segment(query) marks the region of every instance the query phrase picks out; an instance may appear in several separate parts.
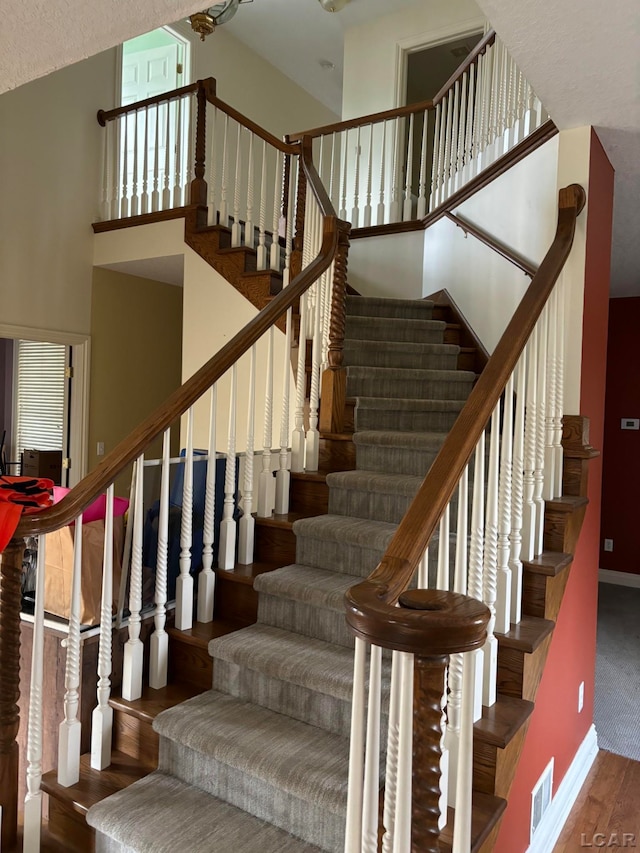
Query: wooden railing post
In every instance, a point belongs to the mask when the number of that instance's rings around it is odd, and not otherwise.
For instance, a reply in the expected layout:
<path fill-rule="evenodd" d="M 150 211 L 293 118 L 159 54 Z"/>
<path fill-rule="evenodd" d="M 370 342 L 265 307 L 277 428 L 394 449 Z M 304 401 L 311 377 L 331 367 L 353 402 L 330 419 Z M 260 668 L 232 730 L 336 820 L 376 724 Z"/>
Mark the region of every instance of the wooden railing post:
<path fill-rule="evenodd" d="M 307 179 L 303 169 L 299 169 L 298 176 L 295 227 L 293 242 L 293 247 L 291 255 L 291 279 L 295 278 L 302 270 L 302 258 L 304 239 L 304 230 L 306 207 Z M 302 148 L 307 148 L 308 152 L 309 162 L 312 158 L 311 155 L 312 141 L 311 137 L 305 137 L 301 143 Z M 274 235 L 274 239 L 277 239 L 277 235 Z"/>
<path fill-rule="evenodd" d="M 342 433 L 344 426 L 346 391 L 346 369 L 343 365 L 343 352 L 346 317 L 346 292 L 350 226 L 348 222 L 340 221 L 339 241 L 337 253 L 334 264 L 328 351 L 328 369 L 324 371 L 322 378 L 320 417 L 319 426 L 320 432 L 333 433 Z"/>
<path fill-rule="evenodd" d="M 190 192 L 190 204 L 207 206 L 207 183 L 204 178 L 205 172 L 206 146 L 206 114 L 208 89 L 210 94 L 215 95 L 215 80 L 210 79 L 198 81 L 196 97 L 197 107 L 196 126 L 194 179 L 191 183 Z"/>
<path fill-rule="evenodd" d="M 18 803 L 18 772 L 19 752 L 17 740 L 20 719 L 19 715 L 20 635 L 21 581 L 22 560 L 24 549 L 24 539 L 12 539 L 0 558 L 0 805 L 2 809 L 2 848 L 7 849 L 16 844 Z"/>

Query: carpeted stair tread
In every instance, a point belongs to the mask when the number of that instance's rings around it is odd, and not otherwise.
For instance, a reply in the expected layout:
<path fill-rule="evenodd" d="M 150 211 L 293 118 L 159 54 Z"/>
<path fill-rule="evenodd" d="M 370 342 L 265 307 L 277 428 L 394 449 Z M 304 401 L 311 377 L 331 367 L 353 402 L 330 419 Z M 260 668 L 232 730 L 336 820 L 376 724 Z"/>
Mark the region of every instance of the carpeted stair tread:
<path fill-rule="evenodd" d="M 306 536 L 336 542 L 341 544 L 358 545 L 362 547 L 385 550 L 389 542 L 397 529 L 397 524 L 389 523 L 374 522 L 363 519 L 327 514 L 322 516 L 300 519 L 294 522 L 293 529 L 297 537 Z"/>
<path fill-rule="evenodd" d="M 400 447 L 418 450 L 439 450 L 448 434 L 437 432 L 415 432 L 368 430 L 354 432 L 353 440 L 356 445 L 377 445 L 383 447 Z"/>
<path fill-rule="evenodd" d="M 346 808 L 348 743 L 347 739 L 245 701 L 211 690 L 160 714 L 154 722 L 153 728 L 161 737 L 170 741 L 172 745 L 189 749 L 205 759 L 213 760 L 306 802 L 311 803 L 333 814 L 344 814 Z M 163 769 L 163 750 L 161 745 L 159 769 Z"/>
<path fill-rule="evenodd" d="M 418 431 L 439 431 L 448 432 L 465 404 L 465 400 L 449 400 L 414 398 L 399 398 L 357 396 L 355 400 L 354 418 L 356 430 L 391 430 L 407 432 Z"/>
<path fill-rule="evenodd" d="M 434 396 L 443 400 L 458 400 L 467 396 L 475 379 L 475 374 L 471 371 L 356 366 L 347 366 L 347 392 L 349 396 L 359 397 L 380 394 L 393 398 L 397 397 L 404 398 L 411 396 L 418 398 Z"/>
<path fill-rule="evenodd" d="M 324 641 L 307 637 L 259 623 L 210 641 L 209 652 L 215 660 L 223 660 L 286 682 L 347 701 L 351 700 L 353 688 L 353 651 Z"/>
<path fill-rule="evenodd" d="M 179 850 L 190 853 L 255 853 L 258 845 L 261 853 L 321 853 L 320 849 L 217 798 L 174 777 L 155 771 L 127 788 L 102 801 L 91 809 L 87 817 L 87 822 L 111 841 L 97 835 L 96 850 L 111 853 L 174 853 Z"/>
<path fill-rule="evenodd" d="M 346 316 L 363 316 L 385 318 L 427 319 L 431 319 L 433 308 L 433 302 L 426 300 L 412 300 L 382 297 L 346 296 Z"/>
<path fill-rule="evenodd" d="M 375 341 L 400 341 L 422 343 L 442 343 L 447 323 L 443 321 L 435 320 L 421 320 L 401 318 L 386 318 L 385 323 L 380 323 L 380 317 L 373 317 L 352 315 L 346 317 L 345 339 L 355 339 Z"/>
<path fill-rule="evenodd" d="M 417 365 L 432 369 L 455 370 L 460 349 L 457 345 L 438 343 L 420 343 L 396 341 L 380 341 L 346 338 L 344 342 L 344 363 L 348 366 L 407 368 L 411 369 Z"/>
<path fill-rule="evenodd" d="M 356 401 L 357 408 L 369 408 L 387 411 L 428 412 L 432 411 L 445 412 L 458 412 L 464 407 L 466 400 L 443 399 L 407 398 L 397 398 L 377 397 L 357 396 Z"/>
<path fill-rule="evenodd" d="M 296 550 L 296 559 L 297 563 L 347 575 L 355 580 L 368 576 L 378 564 L 397 528 L 397 524 L 340 514 L 333 514 L 303 519 L 295 523 L 294 530 L 297 539 Z"/>
<path fill-rule="evenodd" d="M 400 495 L 410 497 L 416 494 L 424 478 L 420 476 L 411 476 L 387 473 L 375 471 L 357 470 L 336 472 L 327 475 L 327 482 L 331 488 Z"/>
<path fill-rule="evenodd" d="M 353 576 L 346 576 L 340 573 L 304 565 L 294 564 L 261 575 L 254 581 L 254 589 L 263 594 L 292 600 L 299 603 L 337 612 L 344 613 L 344 595 L 349 588 L 358 582 Z"/>

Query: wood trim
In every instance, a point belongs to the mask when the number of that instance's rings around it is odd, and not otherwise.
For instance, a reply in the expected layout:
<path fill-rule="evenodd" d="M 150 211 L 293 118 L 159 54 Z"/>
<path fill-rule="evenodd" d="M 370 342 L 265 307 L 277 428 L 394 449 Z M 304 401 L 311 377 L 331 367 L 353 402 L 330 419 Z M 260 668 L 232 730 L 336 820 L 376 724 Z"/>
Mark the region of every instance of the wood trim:
<path fill-rule="evenodd" d="M 491 29 L 486 34 L 468 55 L 459 67 L 445 83 L 433 99 L 434 106 L 439 104 L 449 91 L 468 69 L 471 65 L 476 63 L 480 55 L 485 53 L 486 49 L 495 42 L 496 34 L 495 30 Z"/>
<path fill-rule="evenodd" d="M 431 640 L 428 629 L 430 622 L 446 618 L 441 612 L 430 613 L 430 619 L 415 620 L 415 614 L 396 608 L 396 602 L 406 600 L 408 585 L 487 422 L 545 305 L 572 247 L 577 217 L 584 207 L 586 196 L 582 186 L 574 184 L 560 190 L 556 235 L 537 273 L 515 312 L 485 369 L 478 380 L 391 541 L 380 564 L 365 582 L 351 588 L 346 594 L 347 620 L 355 635 L 386 647 L 418 653 L 423 647 L 442 654 L 451 650 L 424 644 Z M 463 646 L 468 623 L 454 624 L 447 613 L 446 622 Z"/>
<path fill-rule="evenodd" d="M 484 188 L 557 134 L 558 129 L 550 118 L 525 139 L 477 175 L 460 189 L 422 219 L 353 229 L 350 235 L 350 239 L 378 236 L 424 230 L 447 213 L 463 203 L 480 190 Z"/>
<path fill-rule="evenodd" d="M 442 306 L 448 308 L 453 321 L 461 326 L 461 345 L 473 347 L 476 349 L 476 354 L 474 368 L 474 372 L 478 374 L 482 372 L 489 360 L 490 356 L 484 345 L 447 289 L 443 289 L 425 297 L 428 300 L 433 302 L 435 306 Z"/>
<path fill-rule="evenodd" d="M 175 208 L 111 220 L 95 222 L 92 225 L 94 233 L 102 233 L 140 225 L 149 224 L 181 218 L 185 217 L 199 205 L 189 205 Z"/>
<path fill-rule="evenodd" d="M 403 117 L 433 109 L 435 104 L 431 99 L 412 104 L 342 121 L 308 130 L 287 135 L 287 139 L 291 141 L 301 140 L 305 136 L 316 137 L 371 124 L 378 123 L 392 118 Z"/>
<path fill-rule="evenodd" d="M 213 94 L 208 93 L 207 96 L 208 101 L 251 132 L 282 152 L 289 154 L 299 154 L 299 146 L 279 139 L 275 136 L 262 128 L 250 119 Z M 295 142 L 300 141 L 296 138 Z"/>
<path fill-rule="evenodd" d="M 464 218 L 447 211 L 444 215 L 467 234 L 470 234 L 484 244 L 511 263 L 520 269 L 532 279 L 537 271 L 538 267 L 531 263 L 499 241 L 494 238 L 486 232 Z"/>
<path fill-rule="evenodd" d="M 177 89 L 154 96 L 148 98 L 131 104 L 125 105 L 107 111 L 100 109 L 97 113 L 97 119 L 99 124 L 104 127 L 106 122 L 128 113 L 167 101 L 175 100 L 185 95 L 197 91 L 200 83 L 213 85 L 215 91 L 215 78 L 207 78 L 206 80 L 193 83 Z"/>
<path fill-rule="evenodd" d="M 53 531 L 72 522 L 90 503 L 98 497 L 123 469 L 137 458 L 154 438 L 158 437 L 168 426 L 185 412 L 269 329 L 330 266 L 337 251 L 339 234 L 350 226 L 338 219 L 311 160 L 310 145 L 300 146 L 302 169 L 323 215 L 323 237 L 319 255 L 255 317 L 127 437 L 60 502 L 39 512 L 23 516 L 16 532 L 16 537 L 33 536 Z"/>

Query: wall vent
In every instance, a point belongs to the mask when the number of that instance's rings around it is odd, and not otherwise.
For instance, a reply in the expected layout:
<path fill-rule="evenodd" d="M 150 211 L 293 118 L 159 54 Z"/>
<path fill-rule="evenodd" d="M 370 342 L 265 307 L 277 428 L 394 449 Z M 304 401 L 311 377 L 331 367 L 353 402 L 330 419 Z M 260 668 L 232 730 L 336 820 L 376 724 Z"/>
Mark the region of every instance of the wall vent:
<path fill-rule="evenodd" d="M 530 839 L 532 840 L 552 799 L 554 759 L 552 758 L 538 780 L 532 792 L 531 820 Z"/>

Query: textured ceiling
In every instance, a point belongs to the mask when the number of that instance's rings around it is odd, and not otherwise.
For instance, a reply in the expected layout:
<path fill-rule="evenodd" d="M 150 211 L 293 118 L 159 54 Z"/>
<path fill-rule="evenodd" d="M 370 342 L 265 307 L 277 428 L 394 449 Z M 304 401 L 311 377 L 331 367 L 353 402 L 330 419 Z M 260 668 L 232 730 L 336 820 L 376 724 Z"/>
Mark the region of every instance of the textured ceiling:
<path fill-rule="evenodd" d="M 616 171 L 612 289 L 613 295 L 640 295 L 640 50 L 640 3 L 636 0 L 618 0 L 610 4 L 599 0 L 538 0 L 534 3 L 515 3 L 511 0 L 478 0 L 478 4 L 494 25 L 560 129 L 590 124 L 595 126 Z M 12 0 L 3 6 L 3 22 L 0 31 L 0 93 L 116 45 L 127 39 L 183 17 L 200 8 L 190 0 L 56 0 Z M 363 21 L 413 4 L 416 0 L 353 0 L 338 14 L 325 13 L 314 0 L 256 0 L 238 11 L 234 20 L 225 25 L 231 32 L 330 107 L 339 112 L 340 104 L 343 31 Z M 323 58 L 335 64 L 335 71 L 323 71 L 318 62 Z"/>

